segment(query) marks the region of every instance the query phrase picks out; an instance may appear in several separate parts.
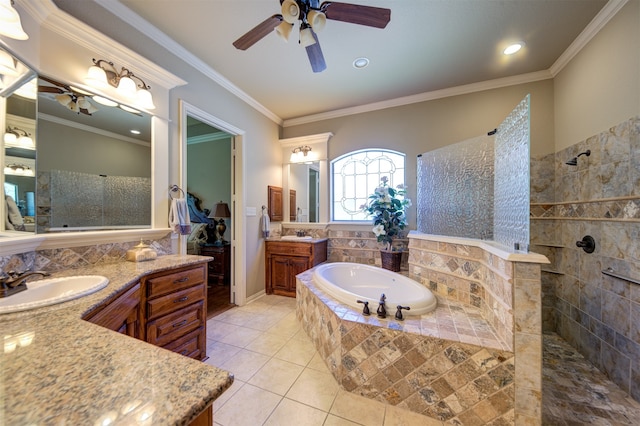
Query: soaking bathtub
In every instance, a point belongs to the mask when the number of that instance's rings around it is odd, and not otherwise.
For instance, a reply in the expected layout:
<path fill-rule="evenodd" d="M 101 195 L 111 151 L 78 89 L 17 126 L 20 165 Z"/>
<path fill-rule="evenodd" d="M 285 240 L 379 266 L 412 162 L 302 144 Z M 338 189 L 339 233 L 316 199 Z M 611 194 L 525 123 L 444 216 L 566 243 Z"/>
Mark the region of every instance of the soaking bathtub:
<path fill-rule="evenodd" d="M 324 263 L 315 269 L 312 276 L 313 283 L 321 290 L 342 303 L 355 308 L 363 308 L 362 304 L 357 303 L 357 300 L 368 301 L 370 310 L 374 316 L 381 296 L 386 295 L 386 311 L 392 314 L 398 305 L 409 306 L 411 310 L 403 311 L 403 315 L 421 315 L 432 311 L 436 308 L 437 300 L 433 293 L 428 289 L 415 281 L 403 275 L 374 266 L 347 262 Z"/>

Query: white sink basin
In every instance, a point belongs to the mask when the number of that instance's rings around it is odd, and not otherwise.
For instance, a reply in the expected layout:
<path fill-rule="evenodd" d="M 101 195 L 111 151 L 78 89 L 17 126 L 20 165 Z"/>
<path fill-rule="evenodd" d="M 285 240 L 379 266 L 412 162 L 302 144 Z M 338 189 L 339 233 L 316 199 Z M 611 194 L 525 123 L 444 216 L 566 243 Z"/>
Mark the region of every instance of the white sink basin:
<path fill-rule="evenodd" d="M 313 237 L 311 236 L 299 236 L 291 235 L 281 236 L 282 241 L 283 240 L 306 240 L 313 239 Z"/>
<path fill-rule="evenodd" d="M 64 302 L 85 296 L 95 292 L 105 287 L 109 281 L 105 276 L 89 275 L 85 276 L 76 276 L 46 279 L 31 281 L 27 282 L 27 289 L 11 296 L 0 299 L 0 314 L 28 310 L 51 305 Z"/>

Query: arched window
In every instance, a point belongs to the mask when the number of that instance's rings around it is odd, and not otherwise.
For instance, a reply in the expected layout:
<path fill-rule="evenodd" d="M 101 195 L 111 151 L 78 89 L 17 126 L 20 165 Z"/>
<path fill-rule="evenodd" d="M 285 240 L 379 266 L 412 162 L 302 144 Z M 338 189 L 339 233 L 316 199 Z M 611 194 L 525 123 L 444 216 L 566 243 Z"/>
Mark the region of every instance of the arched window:
<path fill-rule="evenodd" d="M 365 213 L 361 210 L 361 206 L 367 202 L 368 198 L 380 184 L 382 177 L 387 177 L 389 186 L 395 187 L 405 183 L 405 155 L 395 151 L 383 149 L 367 149 L 348 153 L 331 161 L 331 170 L 332 184 L 331 199 L 332 205 L 331 212 L 333 221 L 365 221 L 369 219 Z"/>

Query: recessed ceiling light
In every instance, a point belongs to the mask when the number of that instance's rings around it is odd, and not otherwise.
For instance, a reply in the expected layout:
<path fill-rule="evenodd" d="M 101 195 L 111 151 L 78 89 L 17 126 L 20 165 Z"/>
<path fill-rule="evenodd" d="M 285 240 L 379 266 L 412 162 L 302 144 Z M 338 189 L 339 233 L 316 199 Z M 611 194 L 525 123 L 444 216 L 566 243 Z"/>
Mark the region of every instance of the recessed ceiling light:
<path fill-rule="evenodd" d="M 504 49 L 503 53 L 506 55 L 510 55 L 514 54 L 520 50 L 524 45 L 524 42 L 517 42 L 510 45 Z"/>
<path fill-rule="evenodd" d="M 361 69 L 367 67 L 369 64 L 369 59 L 365 57 L 361 57 L 354 60 L 353 65 L 356 69 Z"/>
<path fill-rule="evenodd" d="M 141 131 L 133 129 L 129 131 L 132 132 L 130 133 L 137 135 L 141 134 Z"/>

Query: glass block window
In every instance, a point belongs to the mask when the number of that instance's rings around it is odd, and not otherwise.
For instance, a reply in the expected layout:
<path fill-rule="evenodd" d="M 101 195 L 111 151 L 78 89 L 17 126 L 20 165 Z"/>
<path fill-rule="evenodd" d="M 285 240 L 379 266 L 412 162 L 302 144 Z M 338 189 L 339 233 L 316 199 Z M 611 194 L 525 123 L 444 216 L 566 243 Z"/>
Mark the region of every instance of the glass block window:
<path fill-rule="evenodd" d="M 369 217 L 361 210 L 361 206 L 367 202 L 368 198 L 380 184 L 382 177 L 387 177 L 389 186 L 395 187 L 405 183 L 405 155 L 399 152 L 383 149 L 368 149 L 348 153 L 331 161 L 331 167 L 332 191 L 331 195 L 332 205 L 331 212 L 333 221 L 370 221 Z"/>

